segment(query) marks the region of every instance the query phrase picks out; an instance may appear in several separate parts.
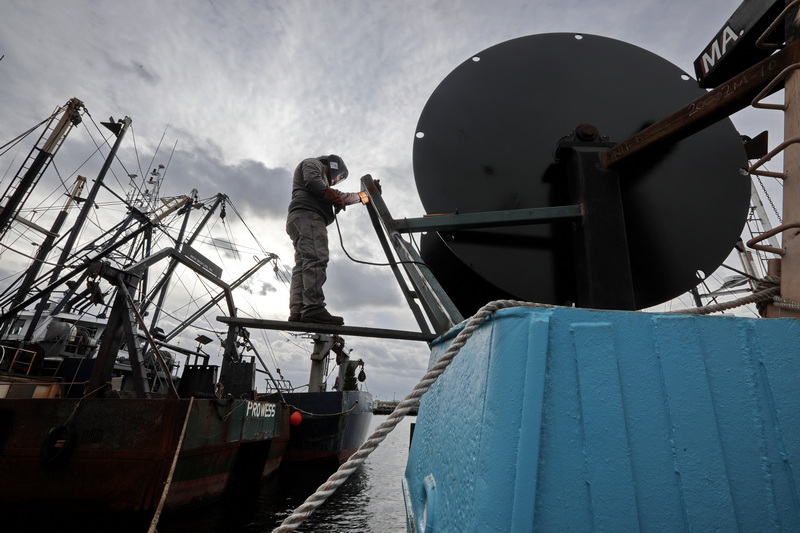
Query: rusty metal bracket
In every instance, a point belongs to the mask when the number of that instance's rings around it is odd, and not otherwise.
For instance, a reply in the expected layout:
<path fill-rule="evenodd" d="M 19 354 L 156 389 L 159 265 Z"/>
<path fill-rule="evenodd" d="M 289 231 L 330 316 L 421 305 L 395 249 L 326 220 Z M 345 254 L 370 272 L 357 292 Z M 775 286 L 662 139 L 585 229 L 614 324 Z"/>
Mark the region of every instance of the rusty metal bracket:
<path fill-rule="evenodd" d="M 785 43 L 765 43 L 766 38 L 771 34 L 786 17 L 790 11 L 800 3 L 800 0 L 794 0 L 790 3 L 789 3 L 764 32 L 755 42 L 755 47 L 763 49 L 775 49 L 780 47 Z"/>
<path fill-rule="evenodd" d="M 778 226 L 751 239 L 747 242 L 747 246 L 753 249 L 761 251 L 773 253 L 782 256 L 786 253 L 785 249 L 757 244 L 759 242 L 790 229 L 796 228 L 800 228 L 800 222 L 795 222 L 791 223 L 785 223 Z"/>
<path fill-rule="evenodd" d="M 772 94 L 773 91 L 777 90 L 776 86 L 786 78 L 793 71 L 800 68 L 800 63 L 796 63 L 786 67 L 753 99 L 751 103 L 752 107 L 764 109 L 769 109 L 785 111 L 787 107 L 786 104 L 779 104 L 761 103 L 761 100 Z"/>
<path fill-rule="evenodd" d="M 786 179 L 786 174 L 782 172 L 760 171 L 757 169 L 769 161 L 784 150 L 790 145 L 800 142 L 800 137 L 795 137 L 786 140 L 777 146 L 767 154 L 751 165 L 747 170 L 748 173 L 760 176 L 769 177 L 773 177 L 782 179 Z"/>

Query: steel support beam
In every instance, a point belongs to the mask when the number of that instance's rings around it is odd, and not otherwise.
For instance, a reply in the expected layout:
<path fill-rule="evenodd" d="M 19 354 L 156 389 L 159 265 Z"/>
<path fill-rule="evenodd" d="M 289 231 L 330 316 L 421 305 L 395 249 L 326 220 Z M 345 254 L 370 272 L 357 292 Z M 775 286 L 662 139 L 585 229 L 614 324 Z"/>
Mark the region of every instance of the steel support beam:
<path fill-rule="evenodd" d="M 561 142 L 557 151 L 558 157 L 566 162 L 571 201 L 580 205 L 583 212 L 583 218 L 573 225 L 573 234 L 577 295 L 577 303 L 580 307 L 602 309 L 636 310 L 623 205 L 618 176 L 613 170 L 603 169 L 599 164 L 599 159 L 609 143 L 597 142 Z"/>
<path fill-rule="evenodd" d="M 425 217 L 394 220 L 399 233 L 461 230 L 481 228 L 519 226 L 575 220 L 581 218 L 581 208 L 577 205 L 547 207 L 513 210 L 458 214 L 429 215 Z"/>
<path fill-rule="evenodd" d="M 632 137 L 617 144 L 602 155 L 602 164 L 607 168 L 649 146 L 669 141 L 675 143 L 747 107 L 771 81 L 788 67 L 798 62 L 800 58 L 800 46 L 795 42 L 767 58 L 675 112 L 637 133 Z M 776 86 L 772 89 L 776 91 L 782 88 Z"/>

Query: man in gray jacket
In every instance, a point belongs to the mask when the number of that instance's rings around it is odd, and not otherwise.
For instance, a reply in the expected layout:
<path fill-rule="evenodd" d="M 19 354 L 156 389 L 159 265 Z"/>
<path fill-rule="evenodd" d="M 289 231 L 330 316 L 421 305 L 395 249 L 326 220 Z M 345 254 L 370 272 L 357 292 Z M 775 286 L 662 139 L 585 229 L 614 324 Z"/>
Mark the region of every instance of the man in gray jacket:
<path fill-rule="evenodd" d="M 332 154 L 303 160 L 294 171 L 291 200 L 287 219 L 286 230 L 293 242 L 295 253 L 295 264 L 293 268 L 290 289 L 290 322 L 310 322 L 326 324 L 342 325 L 344 321 L 342 317 L 331 315 L 326 309 L 322 287 L 326 280 L 326 269 L 329 258 L 327 227 L 333 222 L 337 213 L 348 205 L 360 202 L 368 203 L 368 196 L 364 193 L 343 193 L 331 187 L 347 178 L 348 171 L 341 157 Z"/>

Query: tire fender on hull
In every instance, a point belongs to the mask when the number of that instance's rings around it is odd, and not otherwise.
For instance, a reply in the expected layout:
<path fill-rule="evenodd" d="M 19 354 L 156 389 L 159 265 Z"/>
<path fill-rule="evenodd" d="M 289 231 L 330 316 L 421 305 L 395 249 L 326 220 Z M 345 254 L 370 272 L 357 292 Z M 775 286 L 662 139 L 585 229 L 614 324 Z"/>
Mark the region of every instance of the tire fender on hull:
<path fill-rule="evenodd" d="M 52 429 L 47 435 L 42 443 L 40 456 L 42 466 L 48 469 L 56 468 L 65 464 L 71 455 L 77 443 L 77 431 L 73 424 L 67 423 Z"/>

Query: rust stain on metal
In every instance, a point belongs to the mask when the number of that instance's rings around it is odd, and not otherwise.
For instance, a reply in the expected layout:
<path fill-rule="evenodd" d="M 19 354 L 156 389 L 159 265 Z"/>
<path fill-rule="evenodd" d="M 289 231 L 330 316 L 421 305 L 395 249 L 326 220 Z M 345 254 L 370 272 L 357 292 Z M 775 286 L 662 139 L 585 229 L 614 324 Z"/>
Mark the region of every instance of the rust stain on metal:
<path fill-rule="evenodd" d="M 19 501 L 73 500 L 78 504 L 124 511 L 152 511 L 157 504 L 177 446 L 180 430 L 187 415 L 189 399 L 56 399 L 52 400 L 6 399 L 0 407 L 0 421 L 9 426 L 5 435 L 0 435 L 0 479 L 15 481 L 0 484 L 0 500 L 8 502 Z M 247 416 L 247 400 L 195 399 L 166 507 L 175 508 L 218 495 L 228 487 L 238 468 L 265 476 L 278 467 L 289 436 L 289 409 L 272 403 L 268 409 L 260 401 L 255 415 Z M 42 464 L 42 445 L 51 430 L 67 425 L 73 427 L 75 439 L 65 438 L 53 445 L 53 454 L 69 446 L 70 455 L 62 464 L 47 467 Z M 256 446 L 240 456 L 243 446 Z M 247 463 L 237 465 L 237 459 Z"/>

